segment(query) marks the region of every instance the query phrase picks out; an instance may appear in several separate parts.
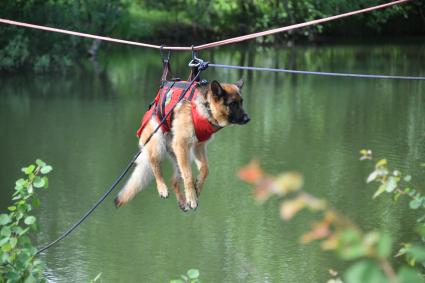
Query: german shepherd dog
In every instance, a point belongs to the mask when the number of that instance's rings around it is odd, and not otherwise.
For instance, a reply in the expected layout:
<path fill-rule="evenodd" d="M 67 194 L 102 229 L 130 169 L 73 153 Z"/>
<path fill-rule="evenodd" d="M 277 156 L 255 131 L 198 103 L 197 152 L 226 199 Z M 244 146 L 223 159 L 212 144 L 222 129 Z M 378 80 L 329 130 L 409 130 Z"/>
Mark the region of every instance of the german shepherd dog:
<path fill-rule="evenodd" d="M 181 100 L 172 111 L 169 129 L 160 128 L 152 137 L 148 144 L 143 146 L 148 138 L 158 125 L 159 119 L 155 114 L 150 116 L 140 134 L 139 145 L 142 152 L 136 160 L 136 166 L 132 174 L 115 199 L 115 205 L 119 207 L 127 203 L 140 191 L 150 183 L 153 174 L 156 180 L 157 189 L 161 198 L 168 198 L 168 189 L 161 172 L 160 164 L 167 152 L 174 166 L 174 173 L 171 184 L 176 195 L 179 206 L 184 211 L 198 208 L 198 199 L 208 173 L 208 166 L 206 148 L 206 143 L 212 133 L 230 124 L 244 125 L 251 120 L 242 107 L 243 100 L 240 93 L 244 83 L 242 79 L 233 84 L 214 82 L 196 86 L 196 93 L 192 100 L 185 99 Z M 198 133 L 202 130 L 202 121 L 206 121 L 208 127 L 215 129 L 206 136 Z M 196 180 L 193 179 L 191 165 L 193 158 L 199 171 Z M 181 181 L 184 185 L 184 195 L 180 190 Z"/>

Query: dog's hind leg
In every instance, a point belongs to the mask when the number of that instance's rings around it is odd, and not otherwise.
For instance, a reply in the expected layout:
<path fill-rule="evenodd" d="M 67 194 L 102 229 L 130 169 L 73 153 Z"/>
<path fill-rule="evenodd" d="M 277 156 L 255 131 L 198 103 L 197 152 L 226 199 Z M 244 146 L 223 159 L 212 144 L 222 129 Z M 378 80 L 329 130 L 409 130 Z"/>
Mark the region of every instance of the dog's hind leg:
<path fill-rule="evenodd" d="M 196 180 L 195 186 L 196 192 L 198 196 L 198 198 L 200 194 L 206 178 L 208 175 L 209 170 L 208 167 L 208 163 L 206 151 L 206 144 L 204 143 L 198 143 L 200 144 L 196 144 L 193 150 L 196 165 L 198 169 L 199 173 Z"/>

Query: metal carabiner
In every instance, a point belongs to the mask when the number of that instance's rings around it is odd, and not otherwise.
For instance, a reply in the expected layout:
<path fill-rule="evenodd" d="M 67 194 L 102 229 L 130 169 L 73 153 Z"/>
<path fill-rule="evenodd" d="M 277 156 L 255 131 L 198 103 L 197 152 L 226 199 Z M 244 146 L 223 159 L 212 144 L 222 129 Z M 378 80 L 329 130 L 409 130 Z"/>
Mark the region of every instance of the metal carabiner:
<path fill-rule="evenodd" d="M 188 65 L 188 66 L 192 68 L 196 68 L 200 66 L 200 64 L 204 61 L 196 56 L 198 55 L 198 54 L 196 50 L 194 50 L 194 45 L 191 46 L 192 50 L 192 58 Z"/>
<path fill-rule="evenodd" d="M 164 63 L 168 63 L 170 59 L 171 54 L 171 50 L 168 51 L 168 54 L 166 58 L 164 56 L 163 49 L 165 45 L 163 43 L 160 47 L 160 55 L 161 59 Z"/>
<path fill-rule="evenodd" d="M 189 62 L 188 66 L 191 68 L 198 68 L 200 70 L 204 70 L 208 68 L 208 66 L 209 62 L 207 61 L 202 60 L 202 59 L 196 57 L 196 56 Z"/>
<path fill-rule="evenodd" d="M 198 52 L 194 49 L 194 45 L 191 46 L 192 52 L 192 60 L 197 58 Z"/>

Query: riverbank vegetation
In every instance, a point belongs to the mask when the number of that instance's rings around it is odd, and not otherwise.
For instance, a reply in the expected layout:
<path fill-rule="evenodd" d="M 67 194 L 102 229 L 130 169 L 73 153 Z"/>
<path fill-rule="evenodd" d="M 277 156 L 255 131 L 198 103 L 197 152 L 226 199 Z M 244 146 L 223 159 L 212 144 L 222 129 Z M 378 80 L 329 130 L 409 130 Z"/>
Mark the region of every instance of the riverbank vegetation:
<path fill-rule="evenodd" d="M 36 194 L 37 190 L 48 188 L 48 179 L 46 175 L 52 170 L 52 167 L 41 160 L 37 160 L 35 163 L 21 169 L 25 176 L 16 181 L 15 186 L 15 191 L 12 196 L 13 204 L 7 208 L 8 212 L 0 214 L 0 282 L 5 282 L 9 283 L 18 282 L 47 282 L 43 275 L 46 264 L 37 257 L 37 248 L 35 247 L 30 235 L 38 230 L 37 218 L 33 214 L 33 210 L 41 204 Z"/>
<path fill-rule="evenodd" d="M 0 3 L 0 17 L 20 21 L 77 31 L 134 40 L 145 40 L 159 44 L 168 43 L 189 45 L 253 32 L 315 19 L 380 4 L 388 1 L 374 0 L 361 1 L 347 0 L 318 1 L 308 0 L 299 1 L 291 0 L 280 1 L 272 0 L 261 1 L 223 0 L 208 1 L 204 0 L 167 0 L 163 1 L 141 0 L 136 1 L 120 0 L 103 1 L 99 0 L 90 1 L 86 0 L 75 1 L 65 0 L 41 1 L 4 1 Z M 0 71 L 15 71 L 23 69 L 29 69 L 40 72 L 51 71 L 66 71 L 83 65 L 86 58 L 95 58 L 100 49 L 105 50 L 100 42 L 81 38 L 10 26 L 2 25 L 0 29 Z M 421 0 L 379 11 L 283 34 L 258 39 L 260 44 L 281 44 L 296 40 L 319 42 L 326 37 L 356 37 L 382 35 L 416 36 L 425 34 L 425 5 Z"/>

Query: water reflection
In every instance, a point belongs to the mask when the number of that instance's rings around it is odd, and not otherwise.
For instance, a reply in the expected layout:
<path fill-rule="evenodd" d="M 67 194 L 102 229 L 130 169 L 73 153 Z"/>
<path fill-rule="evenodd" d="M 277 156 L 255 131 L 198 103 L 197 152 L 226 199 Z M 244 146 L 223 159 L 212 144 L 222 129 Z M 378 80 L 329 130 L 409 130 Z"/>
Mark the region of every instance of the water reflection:
<path fill-rule="evenodd" d="M 417 82 L 335 78 L 210 69 L 203 74 L 204 78 L 233 82 L 242 77 L 246 78 L 244 93 L 247 111 L 253 120 L 245 126 L 225 129 L 216 136 L 209 146 L 210 173 L 197 212 L 184 214 L 177 208 L 175 197 L 161 201 L 151 186 L 126 207 L 116 210 L 109 198 L 89 220 L 68 239 L 48 252 L 44 257 L 48 263 L 48 276 L 54 282 L 84 282 L 102 272 L 103 282 L 165 282 L 192 267 L 199 268 L 204 282 L 326 282 L 328 268 L 343 269 L 345 265 L 329 254 L 321 252 L 316 246 L 300 246 L 297 241 L 311 219 L 310 215 L 302 214 L 290 223 L 282 223 L 277 216 L 277 200 L 271 200 L 263 206 L 257 206 L 251 196 L 249 188 L 235 178 L 235 171 L 254 157 L 260 159 L 266 169 L 273 173 L 291 169 L 302 171 L 306 179 L 306 190 L 327 199 L 365 229 L 381 228 L 390 231 L 395 239 L 408 241 L 411 223 L 399 221 L 409 217 L 409 210 L 391 208 L 390 200 L 371 201 L 372 189 L 363 184 L 368 167 L 358 161 L 358 150 L 365 147 L 373 149 L 376 155 L 386 157 L 402 170 L 407 170 L 421 181 L 418 164 L 423 161 L 425 132 L 423 83 Z M 0 78 L 0 122 L 2 163 L 0 172 L 1 192 L 0 207 L 4 209 L 21 166 L 40 156 L 54 166 L 49 190 L 41 194 L 42 208 L 39 212 L 42 230 L 37 242 L 45 243 L 57 236 L 86 210 L 112 181 L 136 150 L 135 132 L 143 112 L 155 94 L 159 82 L 160 60 L 157 52 L 131 48 L 114 52 L 103 58 L 104 75 L 100 77 L 90 71 L 65 77 L 24 75 Z M 345 45 L 280 49 L 245 47 L 238 46 L 202 52 L 202 57 L 217 63 L 325 71 L 393 74 L 402 75 L 425 75 L 425 69 L 418 63 L 425 59 L 424 45 L 408 44 L 404 45 Z M 175 76 L 187 78 L 188 54 L 173 54 L 172 61 Z M 166 165 L 166 175 L 171 176 L 170 167 Z"/>

